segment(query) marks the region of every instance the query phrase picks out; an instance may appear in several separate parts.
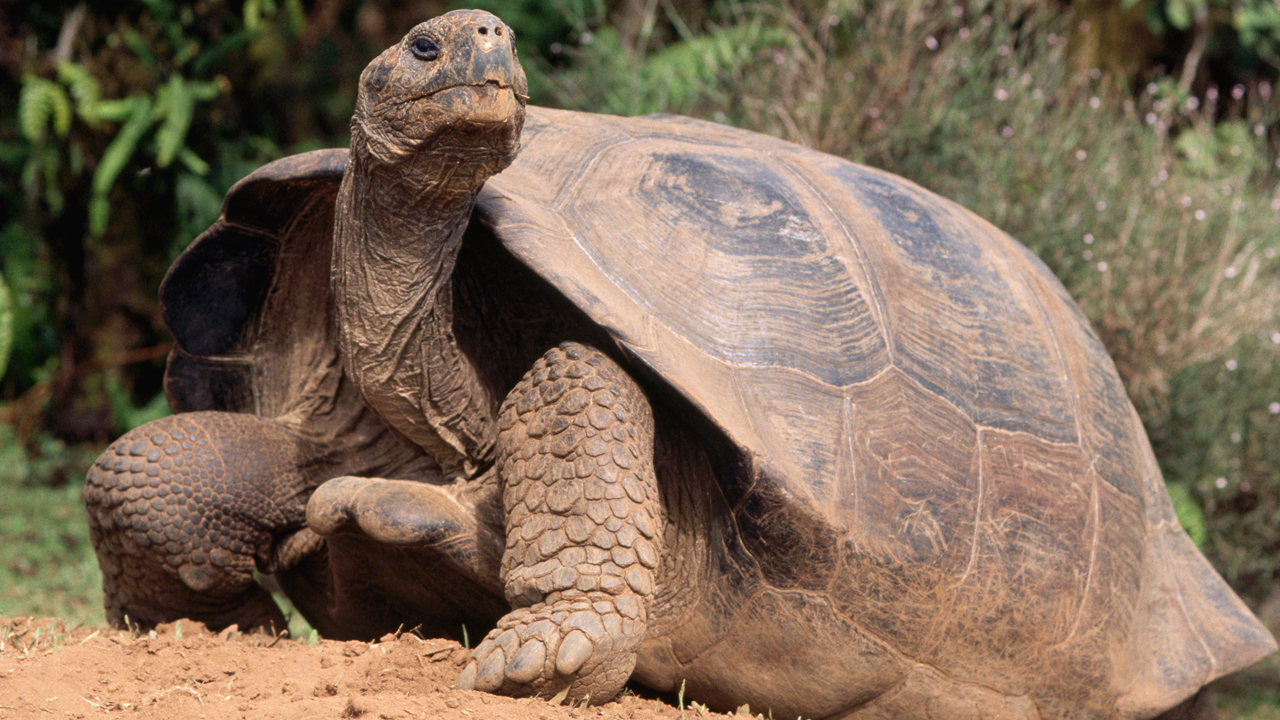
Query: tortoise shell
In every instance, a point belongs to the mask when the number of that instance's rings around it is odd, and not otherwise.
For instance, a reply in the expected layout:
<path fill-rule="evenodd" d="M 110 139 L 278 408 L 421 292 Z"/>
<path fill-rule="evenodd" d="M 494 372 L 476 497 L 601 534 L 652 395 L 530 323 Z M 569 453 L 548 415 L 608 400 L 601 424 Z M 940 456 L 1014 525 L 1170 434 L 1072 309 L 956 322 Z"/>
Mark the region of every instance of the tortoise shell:
<path fill-rule="evenodd" d="M 696 684 L 713 666 L 755 662 L 733 638 L 745 633 L 786 635 L 799 620 L 830 628 L 831 643 L 796 648 L 797 661 L 814 669 L 813 684 L 867 685 L 867 699 L 888 693 L 854 663 L 854 654 L 888 653 L 917 669 L 893 681 L 902 698 L 935 696 L 943 686 L 998 694 L 1011 717 L 1036 717 L 1018 699 L 1032 698 L 1042 716 L 1146 716 L 1171 706 L 1207 682 L 1268 654 L 1275 644 L 1189 540 L 1178 524 L 1144 431 L 1105 349 L 1063 287 L 1029 250 L 972 213 L 901 178 L 758 134 L 678 117 L 619 118 L 529 107 L 520 157 L 482 190 L 455 277 L 460 292 L 498 308 L 460 310 L 458 335 L 473 357 L 492 359 L 488 380 L 501 394 L 559 331 L 605 346 L 655 394 L 669 396 L 667 416 L 690 415 L 716 449 L 725 555 L 733 555 L 705 603 L 722 605 L 723 626 L 713 638 L 683 637 L 644 651 L 636 673 L 659 688 L 680 682 L 647 656 L 670 658 Z M 333 201 L 347 155 L 339 149 L 286 158 L 254 172 L 229 192 L 222 219 L 177 261 L 161 292 L 166 318 L 178 339 L 166 385 L 175 410 L 224 409 L 282 418 L 317 440 L 370 454 L 369 472 L 410 464 L 412 451 L 380 441 L 381 425 L 345 382 L 336 356 L 328 270 Z M 528 332 L 536 338 L 501 349 L 485 345 L 487 332 L 519 338 L 522 302 L 562 303 L 568 320 Z M 732 680 L 705 680 L 708 693 L 733 697 Z"/>

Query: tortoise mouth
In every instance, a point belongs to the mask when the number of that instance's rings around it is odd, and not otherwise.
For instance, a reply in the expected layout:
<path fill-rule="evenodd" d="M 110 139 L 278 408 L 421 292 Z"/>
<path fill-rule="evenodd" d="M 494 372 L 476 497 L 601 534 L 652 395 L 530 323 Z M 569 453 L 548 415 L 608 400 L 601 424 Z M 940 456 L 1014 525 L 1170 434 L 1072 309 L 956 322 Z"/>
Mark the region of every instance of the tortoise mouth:
<path fill-rule="evenodd" d="M 481 83 L 472 83 L 455 85 L 436 91 L 421 98 L 449 111 L 458 120 L 474 123 L 507 123 L 522 113 L 528 97 L 519 95 L 511 85 L 494 80 L 488 80 Z"/>
<path fill-rule="evenodd" d="M 527 100 L 529 96 L 520 94 L 515 91 L 513 83 L 491 78 L 482 81 L 462 82 L 431 90 L 411 98 L 411 102 L 419 101 L 446 96 L 456 91 L 469 89 L 481 96 L 485 91 L 494 92 L 505 90 L 510 90 L 513 96 L 523 105 Z"/>

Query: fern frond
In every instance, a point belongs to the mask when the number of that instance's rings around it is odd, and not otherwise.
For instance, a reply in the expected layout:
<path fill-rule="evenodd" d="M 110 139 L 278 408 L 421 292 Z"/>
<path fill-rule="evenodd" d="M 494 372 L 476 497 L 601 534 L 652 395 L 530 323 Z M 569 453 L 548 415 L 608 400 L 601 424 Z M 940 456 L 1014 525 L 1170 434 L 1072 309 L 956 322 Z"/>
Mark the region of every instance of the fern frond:
<path fill-rule="evenodd" d="M 91 234 L 98 236 L 105 232 L 109 209 L 107 196 L 116 179 L 134 153 L 143 136 L 153 123 L 152 117 L 153 103 L 149 97 L 135 97 L 130 99 L 133 105 L 131 114 L 104 152 L 92 181 L 92 196 L 89 209 L 89 222 Z"/>
<path fill-rule="evenodd" d="M 57 137 L 64 137 L 69 132 L 72 118 L 72 109 L 70 100 L 61 86 L 51 80 L 28 74 L 24 78 L 18 101 L 18 113 L 20 125 L 24 138 L 33 143 L 39 143 L 45 141 L 48 125 L 52 122 Z"/>
<path fill-rule="evenodd" d="M 186 147 L 182 147 L 178 152 L 177 159 L 189 170 L 196 175 L 201 176 L 207 175 L 211 168 L 207 163 L 194 152 Z"/>
<path fill-rule="evenodd" d="M 170 78 L 162 97 L 156 108 L 163 111 L 163 119 L 156 133 L 157 151 L 157 166 L 166 167 L 174 160 L 182 146 L 191 123 L 196 100 L 189 85 L 180 75 L 174 74 Z"/>
<path fill-rule="evenodd" d="M 95 77 L 82 65 L 68 61 L 58 63 L 58 78 L 68 89 L 72 98 L 75 102 L 76 112 L 86 124 L 95 124 L 99 121 L 98 108 L 101 101 L 101 86 Z"/>

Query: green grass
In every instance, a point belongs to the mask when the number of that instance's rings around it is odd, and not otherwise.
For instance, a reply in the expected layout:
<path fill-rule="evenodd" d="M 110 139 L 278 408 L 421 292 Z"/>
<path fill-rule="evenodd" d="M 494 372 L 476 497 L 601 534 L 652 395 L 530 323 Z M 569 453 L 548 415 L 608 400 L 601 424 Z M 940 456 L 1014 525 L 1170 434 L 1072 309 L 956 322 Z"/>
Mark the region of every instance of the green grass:
<path fill-rule="evenodd" d="M 90 541 L 81 495 L 81 482 L 70 482 L 60 487 L 7 482 L 0 482 L 0 568 L 0 616 L 50 616 L 92 624 L 104 623 L 101 573 Z"/>

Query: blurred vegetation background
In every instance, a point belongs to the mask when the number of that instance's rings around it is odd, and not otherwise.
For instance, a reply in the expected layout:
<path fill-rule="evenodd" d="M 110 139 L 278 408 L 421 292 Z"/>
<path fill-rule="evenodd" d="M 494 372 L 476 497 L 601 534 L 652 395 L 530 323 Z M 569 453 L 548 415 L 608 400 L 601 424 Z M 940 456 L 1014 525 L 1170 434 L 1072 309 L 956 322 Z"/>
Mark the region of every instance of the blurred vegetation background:
<path fill-rule="evenodd" d="M 534 103 L 616 114 L 676 112 L 755 129 L 901 174 L 974 210 L 1027 244 L 1050 265 L 1085 309 L 1109 348 L 1147 427 L 1183 523 L 1225 577 L 1275 627 L 1280 611 L 1280 247 L 1280 4 L 1273 0 L 901 0 L 476 0 L 516 29 Z M 345 144 L 359 73 L 367 61 L 421 20 L 455 7 L 437 0 L 124 0 L 0 2 L 0 148 L 0 613 L 101 620 L 99 579 L 78 499 L 84 470 L 104 445 L 127 429 L 167 412 L 160 385 L 170 340 L 157 309 L 156 288 L 168 264 L 219 212 L 222 195 L 233 182 L 267 161 L 305 150 Z M 1251 677 L 1250 717 L 1278 717 L 1276 664 Z"/>

